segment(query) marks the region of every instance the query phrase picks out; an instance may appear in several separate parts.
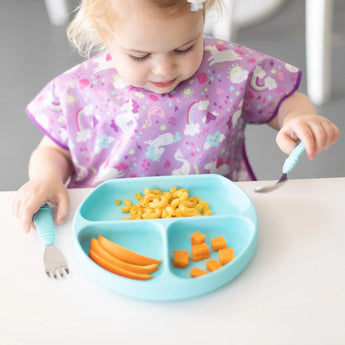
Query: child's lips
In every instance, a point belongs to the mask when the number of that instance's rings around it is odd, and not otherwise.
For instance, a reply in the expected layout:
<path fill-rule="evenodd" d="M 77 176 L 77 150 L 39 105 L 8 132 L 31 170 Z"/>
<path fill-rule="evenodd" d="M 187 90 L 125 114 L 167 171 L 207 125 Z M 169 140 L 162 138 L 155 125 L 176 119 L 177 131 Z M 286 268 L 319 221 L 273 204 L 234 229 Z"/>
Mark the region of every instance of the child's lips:
<path fill-rule="evenodd" d="M 174 84 L 176 80 L 176 78 L 173 79 L 168 81 L 162 82 L 157 82 L 151 81 L 152 84 L 156 87 L 161 88 L 165 88 L 170 86 Z"/>

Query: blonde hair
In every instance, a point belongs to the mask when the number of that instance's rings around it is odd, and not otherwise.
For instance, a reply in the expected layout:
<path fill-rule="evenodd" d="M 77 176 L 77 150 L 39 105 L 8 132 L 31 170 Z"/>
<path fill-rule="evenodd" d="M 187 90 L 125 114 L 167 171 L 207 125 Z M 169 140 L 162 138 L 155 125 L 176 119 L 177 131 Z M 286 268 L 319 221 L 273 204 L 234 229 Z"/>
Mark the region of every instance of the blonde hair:
<path fill-rule="evenodd" d="M 120 19 L 119 8 L 119 0 L 82 0 L 78 8 L 75 16 L 67 28 L 67 35 L 69 40 L 78 51 L 81 56 L 88 57 L 93 53 L 101 52 L 106 49 L 104 39 L 107 35 L 110 36 L 114 31 L 113 23 Z M 153 8 L 170 15 L 178 14 L 184 11 L 190 10 L 191 4 L 185 0 L 140 0 L 145 1 Z M 206 0 L 204 4 L 204 11 L 208 10 L 216 4 L 219 4 L 221 0 Z M 134 0 L 125 0 L 129 2 Z"/>

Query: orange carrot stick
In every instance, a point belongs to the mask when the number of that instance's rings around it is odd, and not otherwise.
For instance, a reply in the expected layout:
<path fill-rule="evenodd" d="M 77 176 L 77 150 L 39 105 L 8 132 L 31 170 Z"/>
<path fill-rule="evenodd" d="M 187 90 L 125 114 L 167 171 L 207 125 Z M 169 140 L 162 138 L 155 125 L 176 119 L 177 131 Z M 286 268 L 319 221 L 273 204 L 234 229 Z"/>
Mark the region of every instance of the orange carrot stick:
<path fill-rule="evenodd" d="M 115 243 L 100 235 L 99 234 L 97 241 L 101 247 L 105 250 L 111 255 L 123 261 L 136 265 L 148 265 L 161 263 L 161 260 L 157 260 L 137 253 L 119 245 Z"/>
<path fill-rule="evenodd" d="M 140 280 L 148 280 L 152 278 L 153 278 L 153 276 L 146 274 L 139 274 L 128 271 L 120 268 L 105 260 L 101 257 L 91 250 L 89 252 L 89 257 L 100 266 L 109 271 L 123 277 Z"/>
<path fill-rule="evenodd" d="M 149 274 L 155 272 L 158 268 L 158 264 L 145 265 L 145 266 L 138 265 L 134 265 L 127 262 L 121 260 L 111 255 L 105 250 L 101 247 L 95 238 L 92 238 L 90 246 L 90 250 L 91 250 L 96 254 L 113 265 L 118 267 L 118 268 L 133 272 L 133 273 L 144 274 Z"/>

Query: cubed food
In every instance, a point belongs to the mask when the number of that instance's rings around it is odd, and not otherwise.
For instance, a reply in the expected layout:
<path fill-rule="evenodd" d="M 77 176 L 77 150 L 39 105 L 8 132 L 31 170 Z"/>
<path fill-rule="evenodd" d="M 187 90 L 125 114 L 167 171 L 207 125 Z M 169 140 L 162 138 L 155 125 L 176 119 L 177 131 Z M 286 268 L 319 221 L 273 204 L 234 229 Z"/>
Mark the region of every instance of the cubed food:
<path fill-rule="evenodd" d="M 207 269 L 209 272 L 212 272 L 222 267 L 222 265 L 215 259 L 211 259 L 207 261 L 206 262 L 205 264 Z"/>
<path fill-rule="evenodd" d="M 173 266 L 175 267 L 182 268 L 186 268 L 190 261 L 190 256 L 187 250 L 175 250 L 173 251 L 174 255 Z"/>
<path fill-rule="evenodd" d="M 210 256 L 210 250 L 209 246 L 205 243 L 200 243 L 202 244 L 192 245 L 192 257 L 193 261 L 198 261 L 209 258 Z"/>
<path fill-rule="evenodd" d="M 210 240 L 212 247 L 214 251 L 219 251 L 217 250 L 223 249 L 227 247 L 227 243 L 223 236 L 218 236 L 220 237 L 215 237 Z"/>
<path fill-rule="evenodd" d="M 191 237 L 191 244 L 194 245 L 200 244 L 205 242 L 206 236 L 203 234 L 197 231 L 198 232 L 194 232 Z"/>
<path fill-rule="evenodd" d="M 218 253 L 219 253 L 219 262 L 223 265 L 227 264 L 235 258 L 235 253 L 233 248 L 223 248 L 225 249 L 220 249 Z"/>
<path fill-rule="evenodd" d="M 189 271 L 191 277 L 193 278 L 202 276 L 207 274 L 208 272 L 199 268 L 195 267 L 193 267 L 190 271 L 190 273 Z"/>

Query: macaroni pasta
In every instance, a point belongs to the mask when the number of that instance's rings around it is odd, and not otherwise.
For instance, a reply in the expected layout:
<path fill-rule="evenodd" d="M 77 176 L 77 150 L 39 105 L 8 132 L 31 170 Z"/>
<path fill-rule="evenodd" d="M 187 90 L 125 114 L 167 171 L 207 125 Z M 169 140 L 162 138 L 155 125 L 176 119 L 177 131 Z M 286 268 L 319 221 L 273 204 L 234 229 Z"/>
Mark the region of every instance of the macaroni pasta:
<path fill-rule="evenodd" d="M 165 218 L 182 217 L 188 217 L 212 215 L 212 212 L 209 208 L 209 204 L 198 197 L 190 197 L 187 189 L 183 188 L 179 189 L 176 187 L 172 187 L 169 192 L 162 192 L 162 190 L 145 188 L 143 196 L 139 193 L 135 193 L 135 196 L 139 203 L 133 205 L 131 201 L 125 198 L 124 202 L 125 206 L 120 209 L 124 213 L 129 213 L 129 217 L 122 218 L 125 220 Z"/>

